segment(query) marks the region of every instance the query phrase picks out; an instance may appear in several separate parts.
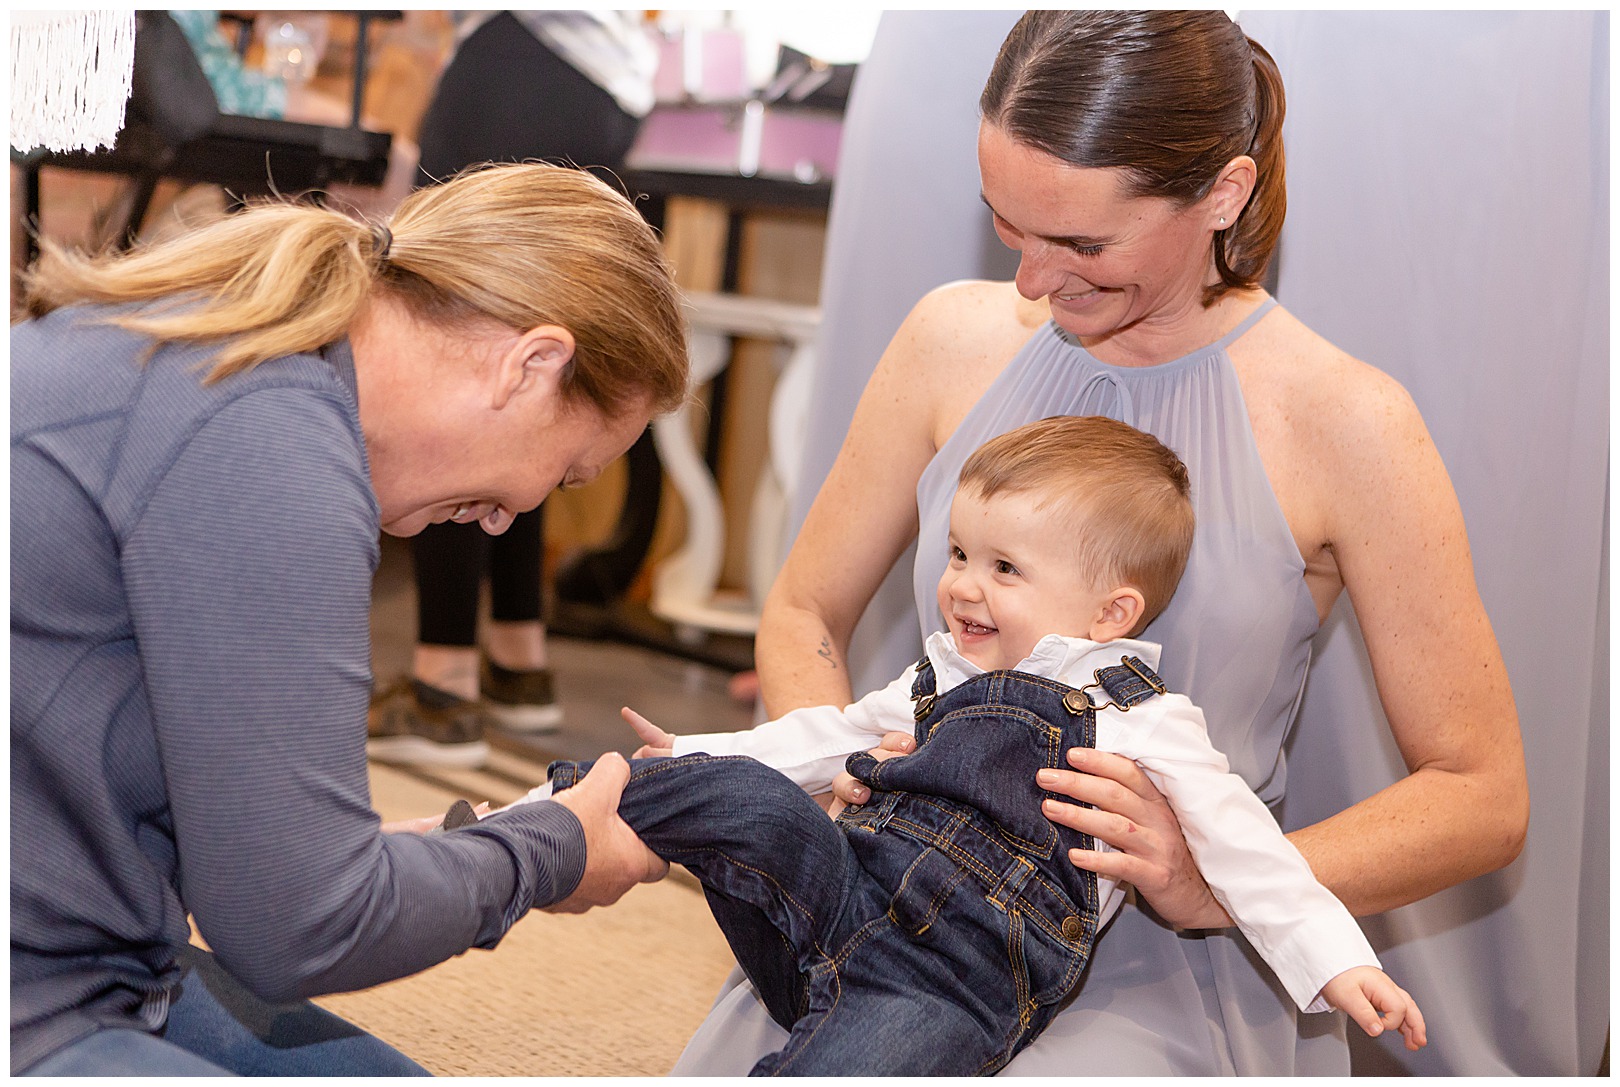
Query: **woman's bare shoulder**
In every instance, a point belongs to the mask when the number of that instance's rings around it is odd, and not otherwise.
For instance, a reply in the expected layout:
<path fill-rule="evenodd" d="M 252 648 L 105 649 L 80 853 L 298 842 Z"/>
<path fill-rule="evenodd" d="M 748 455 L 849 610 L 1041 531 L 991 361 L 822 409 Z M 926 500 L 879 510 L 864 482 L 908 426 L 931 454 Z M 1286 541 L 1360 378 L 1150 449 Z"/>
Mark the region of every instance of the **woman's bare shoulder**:
<path fill-rule="evenodd" d="M 1042 322 L 1009 284 L 962 280 L 933 289 L 915 304 L 879 361 L 863 399 L 884 417 L 873 424 L 892 432 L 899 417 L 915 422 L 919 439 L 925 441 L 931 456 Z"/>
<path fill-rule="evenodd" d="M 964 336 L 977 340 L 996 336 L 1019 335 L 1026 337 L 1049 319 L 1049 309 L 1044 301 L 1030 302 L 1019 295 L 1013 283 L 981 280 L 959 280 L 932 289 L 915 305 L 910 319 L 925 321 L 941 334 L 956 338 Z"/>
<path fill-rule="evenodd" d="M 1341 473 L 1380 475 L 1412 454 L 1414 445 L 1428 445 L 1428 435 L 1416 403 L 1406 389 L 1391 375 L 1343 350 L 1280 307 L 1254 328 L 1254 341 L 1243 345 L 1241 364 L 1234 351 L 1257 428 L 1268 425 L 1285 438 L 1295 453 L 1335 476 Z"/>
<path fill-rule="evenodd" d="M 1032 303 L 1021 297 L 1011 283 L 965 280 L 945 284 L 930 291 L 912 308 L 896 340 L 905 344 L 913 361 L 927 365 L 932 374 L 963 377 L 980 373 L 986 364 L 1004 364 L 1028 338 L 1050 318 L 1045 302 Z"/>

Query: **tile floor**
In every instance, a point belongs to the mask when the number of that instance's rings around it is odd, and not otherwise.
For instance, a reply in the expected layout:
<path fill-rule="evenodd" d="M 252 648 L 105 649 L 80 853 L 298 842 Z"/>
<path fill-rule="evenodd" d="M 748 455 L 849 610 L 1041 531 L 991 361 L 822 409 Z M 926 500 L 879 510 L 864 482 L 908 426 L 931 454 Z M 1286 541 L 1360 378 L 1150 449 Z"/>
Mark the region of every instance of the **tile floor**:
<path fill-rule="evenodd" d="M 592 759 L 611 749 L 627 754 L 640 745 L 632 730 L 619 719 L 619 708 L 627 704 L 675 734 L 751 728 L 754 707 L 729 698 L 725 686 L 733 671 L 621 641 L 552 636 L 548 645 L 565 722 L 557 732 L 531 735 L 503 731 L 491 736 L 492 757 L 480 770 L 419 769 L 373 765 L 374 801 L 385 819 L 427 814 L 443 809 L 447 797 L 506 804 L 545 779 L 545 767 L 552 759 Z M 408 669 L 416 625 L 410 543 L 384 536 L 381 562 L 374 584 L 372 626 L 375 676 L 380 686 Z"/>

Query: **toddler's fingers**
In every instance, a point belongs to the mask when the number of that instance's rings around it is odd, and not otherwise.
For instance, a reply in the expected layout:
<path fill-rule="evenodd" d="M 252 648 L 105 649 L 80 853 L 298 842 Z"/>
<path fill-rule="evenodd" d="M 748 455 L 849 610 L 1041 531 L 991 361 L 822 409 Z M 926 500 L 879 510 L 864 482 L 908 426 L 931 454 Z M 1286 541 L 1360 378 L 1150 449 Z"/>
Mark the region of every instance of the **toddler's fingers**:
<path fill-rule="evenodd" d="M 1352 1017 L 1357 1019 L 1369 1035 L 1376 1036 L 1390 1029 L 1398 1030 L 1407 1049 L 1413 1052 L 1426 1046 L 1426 1029 L 1422 1014 L 1416 1003 L 1406 991 L 1388 982 L 1389 989 L 1372 991 L 1368 994 L 1382 1012 L 1375 1021 L 1376 1030 L 1369 1026 L 1352 1013 Z"/>
<path fill-rule="evenodd" d="M 672 736 L 629 707 L 622 707 L 621 716 L 648 746 L 660 748 L 671 746 Z"/>
<path fill-rule="evenodd" d="M 1342 1010 L 1371 1037 L 1378 1037 L 1385 1031 L 1385 1024 L 1378 1011 L 1364 995 L 1358 993 L 1344 1000 Z"/>
<path fill-rule="evenodd" d="M 1380 1023 L 1384 1030 L 1398 1030 L 1407 1048 L 1412 1051 L 1420 1047 L 1415 1043 L 1408 1012 L 1411 1005 L 1404 1003 L 1390 1003 L 1380 1017 Z"/>
<path fill-rule="evenodd" d="M 1426 1046 L 1426 1025 L 1420 1009 L 1403 991 L 1402 995 L 1406 997 L 1403 1015 L 1398 1025 L 1404 1040 L 1407 1049 L 1415 1051 Z M 1390 1027 L 1398 1024 L 1390 1022 Z"/>

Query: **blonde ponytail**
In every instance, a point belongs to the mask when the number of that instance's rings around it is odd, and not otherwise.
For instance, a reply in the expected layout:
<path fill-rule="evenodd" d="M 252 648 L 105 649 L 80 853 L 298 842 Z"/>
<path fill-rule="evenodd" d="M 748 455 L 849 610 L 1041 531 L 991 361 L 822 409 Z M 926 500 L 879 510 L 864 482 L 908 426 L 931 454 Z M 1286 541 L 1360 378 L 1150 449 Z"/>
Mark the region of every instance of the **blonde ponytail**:
<path fill-rule="evenodd" d="M 115 257 L 83 255 L 44 241 L 41 259 L 25 280 L 25 311 L 33 317 L 72 303 L 156 303 L 139 313 L 118 317 L 115 324 L 161 341 L 217 342 L 221 345 L 205 381 L 217 381 L 273 358 L 317 349 L 343 336 L 369 293 L 375 275 L 369 256 L 370 231 L 366 225 L 326 208 L 282 203 L 256 206 L 170 240 Z"/>
<path fill-rule="evenodd" d="M 576 354 L 562 384 L 563 394 L 614 415 L 638 397 L 648 398 L 654 411 L 670 411 L 684 398 L 687 370 L 684 324 L 673 279 L 655 234 L 624 197 L 585 171 L 539 163 L 491 165 L 410 195 L 386 224 L 369 224 L 325 208 L 281 202 L 256 205 L 185 235 L 124 254 L 86 256 L 49 243 L 24 281 L 24 311 L 34 317 L 71 304 L 146 304 L 111 321 L 162 342 L 218 343 L 218 352 L 204 381 L 217 381 L 275 358 L 317 349 L 344 336 L 374 290 L 396 297 L 419 319 L 453 328 L 491 321 L 515 331 L 556 323 L 573 332 Z"/>

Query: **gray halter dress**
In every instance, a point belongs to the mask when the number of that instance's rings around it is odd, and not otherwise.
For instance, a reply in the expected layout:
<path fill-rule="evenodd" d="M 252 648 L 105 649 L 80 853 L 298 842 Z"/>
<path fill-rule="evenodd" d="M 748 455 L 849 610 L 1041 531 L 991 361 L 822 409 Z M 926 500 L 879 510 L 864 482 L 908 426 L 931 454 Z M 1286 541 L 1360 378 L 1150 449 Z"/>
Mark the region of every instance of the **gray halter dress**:
<path fill-rule="evenodd" d="M 917 486 L 920 529 L 913 581 L 922 636 L 944 627 L 936 602 L 936 584 L 945 566 L 949 509 L 962 463 L 982 443 L 1021 424 L 1056 415 L 1107 415 L 1154 434 L 1181 457 L 1189 470 L 1198 525 L 1187 569 L 1173 601 L 1141 637 L 1163 644 L 1161 676 L 1203 708 L 1213 740 L 1240 776 L 1270 805 L 1282 799 L 1286 775 L 1282 748 L 1299 706 L 1318 622 L 1299 552 L 1261 464 L 1241 391 L 1226 349 L 1276 305 L 1269 298 L 1223 339 L 1172 362 L 1146 367 L 1116 367 L 1100 361 L 1054 324 L 1045 325 L 1020 350 L 928 465 Z M 1341 1014 L 1301 1015 L 1238 930 L 1180 935 L 1129 901 L 1097 942 L 1088 972 L 1076 997 L 1040 1038 L 1004 1068 L 1002 1075 L 1348 1075 L 1350 1068 Z M 754 1058 L 742 1053 L 758 1043 L 770 1050 L 773 1025 L 745 982 L 725 992 L 675 1068 L 676 1075 L 745 1072 Z"/>

